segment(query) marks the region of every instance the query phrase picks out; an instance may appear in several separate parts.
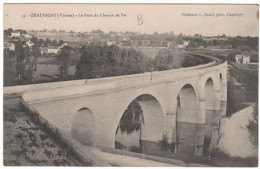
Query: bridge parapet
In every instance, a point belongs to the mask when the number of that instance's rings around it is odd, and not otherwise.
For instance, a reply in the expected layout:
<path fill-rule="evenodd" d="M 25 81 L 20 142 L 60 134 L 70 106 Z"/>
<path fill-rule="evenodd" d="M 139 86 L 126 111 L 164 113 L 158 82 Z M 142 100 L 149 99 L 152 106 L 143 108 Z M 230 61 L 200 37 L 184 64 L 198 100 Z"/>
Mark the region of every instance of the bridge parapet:
<path fill-rule="evenodd" d="M 142 80 L 146 79 L 147 80 L 151 79 L 151 72 L 147 72 L 145 73 L 139 74 L 127 75 L 111 77 L 92 79 L 87 79 L 77 80 L 58 82 L 45 83 L 37 84 L 33 84 L 17 86 L 4 87 L 4 95 L 6 95 L 16 93 L 22 93 L 34 91 L 45 90 L 51 89 L 68 87 L 73 86 L 82 86 L 87 84 L 91 84 L 106 83 L 119 81 L 119 83 L 125 80 L 125 81 L 130 82 L 134 80 L 138 80 L 138 79 Z M 215 62 L 213 62 L 206 64 L 192 67 L 176 69 L 164 71 L 157 72 L 153 72 L 156 76 L 159 72 L 160 75 L 166 74 L 177 73 L 179 72 L 205 68 L 205 67 L 209 67 L 215 64 Z"/>
<path fill-rule="evenodd" d="M 122 76 L 116 77 L 112 77 L 96 79 L 91 79 L 86 82 L 83 80 L 79 80 L 70 82 L 65 82 L 50 84 L 47 83 L 45 87 L 42 83 L 40 86 L 36 85 L 37 87 L 33 86 L 32 91 L 28 91 L 23 96 L 24 100 L 29 102 L 33 101 L 46 100 L 55 98 L 59 98 L 92 94 L 113 90 L 146 85 L 152 85 L 158 83 L 163 83 L 171 81 L 178 81 L 189 78 L 203 75 L 207 73 L 222 70 L 226 67 L 226 62 L 220 65 L 216 65 L 214 61 L 213 63 L 208 64 L 194 67 L 190 68 L 185 68 L 173 70 L 154 72 L 148 72 L 140 74 Z M 9 88 L 4 92 L 5 93 L 10 92 Z M 29 86 L 25 86 L 26 91 L 27 91 Z M 56 88 L 53 86 L 55 85 L 59 86 Z"/>

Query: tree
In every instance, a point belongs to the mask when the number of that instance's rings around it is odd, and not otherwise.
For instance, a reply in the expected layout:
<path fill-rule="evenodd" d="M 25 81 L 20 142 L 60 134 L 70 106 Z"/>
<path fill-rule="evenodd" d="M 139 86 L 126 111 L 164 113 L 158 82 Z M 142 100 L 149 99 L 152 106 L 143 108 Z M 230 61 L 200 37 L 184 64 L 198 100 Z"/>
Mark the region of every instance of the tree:
<path fill-rule="evenodd" d="M 60 79 L 62 80 L 66 80 L 68 76 L 68 68 L 71 55 L 71 47 L 69 46 L 64 46 L 61 50 L 61 51 L 58 56 L 58 59 L 60 63 L 59 71 L 60 73 Z"/>
<path fill-rule="evenodd" d="M 101 34 L 105 33 L 101 30 L 97 29 L 98 30 L 92 30 L 91 33 L 97 33 Z"/>
<path fill-rule="evenodd" d="M 17 84 L 22 84 L 24 80 L 25 72 L 25 61 L 24 63 L 25 58 L 25 54 L 24 49 L 22 45 L 23 45 L 22 43 L 18 43 L 15 45 L 16 61 L 16 78 Z"/>
<path fill-rule="evenodd" d="M 32 37 L 31 40 L 32 43 L 35 43 L 33 44 L 38 46 L 38 38 L 36 37 Z"/>
<path fill-rule="evenodd" d="M 28 46 L 24 48 L 25 56 L 25 68 L 24 83 L 26 83 L 27 84 L 32 82 L 33 80 L 34 65 L 35 66 L 34 58 L 31 51 L 29 47 Z"/>
<path fill-rule="evenodd" d="M 4 75 L 4 86 L 8 86 L 16 84 L 15 83 L 14 79 L 15 75 L 15 68 L 13 62 L 14 64 L 15 54 L 15 53 L 7 48 L 5 49 L 4 50 L 4 73 L 3 71 Z"/>
<path fill-rule="evenodd" d="M 19 33 L 23 34 L 27 34 L 27 31 L 25 30 L 23 30 Z"/>
<path fill-rule="evenodd" d="M 57 33 L 57 30 L 55 29 L 50 30 L 51 33 Z"/>
<path fill-rule="evenodd" d="M 47 29 L 42 29 L 44 30 L 40 30 L 40 32 L 47 32 Z"/>
<path fill-rule="evenodd" d="M 155 69 L 158 70 L 168 70 L 173 68 L 173 66 L 174 58 L 173 53 L 169 52 L 171 51 L 167 49 L 165 50 L 163 50 L 159 51 L 158 55 L 155 57 L 154 61 Z"/>
<path fill-rule="evenodd" d="M 63 40 L 59 40 L 58 46 L 60 46 L 65 43 L 64 42 Z"/>
<path fill-rule="evenodd" d="M 45 46 L 45 44 L 43 43 L 45 43 L 43 39 L 39 39 L 37 44 L 39 45 L 37 46 Z"/>
<path fill-rule="evenodd" d="M 143 122 L 144 124 L 143 117 L 143 112 L 141 107 L 137 100 L 134 100 L 128 107 L 125 112 L 124 112 L 122 117 L 119 123 L 119 124 L 118 128 L 120 129 L 122 133 L 127 132 L 125 133 L 130 134 L 134 131 L 137 131 L 141 129 L 141 126 Z M 117 133 L 118 130 L 115 132 Z"/>
<path fill-rule="evenodd" d="M 16 43 L 15 47 L 16 63 L 16 74 L 15 78 L 16 84 L 20 85 L 21 84 L 27 84 L 32 82 L 33 78 L 33 69 L 34 65 L 32 53 L 29 47 L 28 46 L 24 47 L 24 44 L 21 42 L 17 43 Z"/>
<path fill-rule="evenodd" d="M 51 41 L 51 45 L 53 46 L 57 46 L 58 44 L 57 39 L 56 41 L 55 39 Z"/>
<path fill-rule="evenodd" d="M 35 72 L 37 69 L 37 60 L 40 55 L 41 57 L 41 51 L 40 53 L 39 47 L 35 46 L 33 46 L 32 51 L 33 58 L 32 67 Z"/>
<path fill-rule="evenodd" d="M 47 38 L 46 39 L 44 42 L 44 45 L 47 46 L 51 45 L 51 40 Z"/>
<path fill-rule="evenodd" d="M 10 28 L 6 30 L 4 30 L 4 36 L 11 36 L 11 34 L 13 31 L 14 30 Z"/>
<path fill-rule="evenodd" d="M 258 148 L 258 107 L 257 102 L 253 108 L 252 118 L 249 120 L 249 124 L 247 126 L 248 130 L 250 134 L 250 137 L 249 135 L 251 143 L 256 147 L 254 148 Z"/>
<path fill-rule="evenodd" d="M 115 45 L 108 46 L 100 44 L 100 45 L 92 43 L 86 46 L 82 47 L 81 52 L 81 56 L 80 60 L 77 65 L 76 70 L 76 76 L 79 78 L 91 78 L 123 75 L 139 73 L 142 73 L 146 71 L 150 71 L 149 66 L 151 60 L 145 57 L 141 52 L 136 50 L 132 48 L 127 49 L 126 47 L 122 49 Z"/>

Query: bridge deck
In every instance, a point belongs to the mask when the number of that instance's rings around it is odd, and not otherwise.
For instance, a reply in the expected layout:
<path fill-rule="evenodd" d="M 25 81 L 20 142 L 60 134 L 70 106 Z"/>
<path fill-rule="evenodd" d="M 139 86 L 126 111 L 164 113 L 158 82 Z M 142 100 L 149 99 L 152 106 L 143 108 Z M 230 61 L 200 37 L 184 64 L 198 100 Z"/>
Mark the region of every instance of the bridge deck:
<path fill-rule="evenodd" d="M 133 79 L 143 79 L 144 77 L 145 76 L 149 78 L 149 80 L 151 76 L 151 72 L 147 72 L 145 73 L 119 76 L 111 77 L 100 78 L 94 79 L 88 79 L 76 80 L 59 82 L 45 83 L 16 86 L 4 87 L 4 95 L 15 93 L 17 94 L 31 91 L 48 90 L 52 89 L 61 88 L 72 86 L 80 86 L 88 84 L 93 84 L 109 82 L 113 82 L 126 80 L 130 81 Z M 209 67 L 216 65 L 216 62 L 213 62 L 206 64 L 192 67 L 176 69 L 168 70 L 166 71 L 152 72 L 153 76 L 156 76 L 157 74 L 164 75 L 182 72 L 197 70 Z"/>
<path fill-rule="evenodd" d="M 125 89 L 133 87 L 137 87 L 150 85 L 154 85 L 158 83 L 172 82 L 194 77 L 199 76 L 212 71 L 221 70 L 226 63 L 220 64 L 214 61 L 210 63 L 202 65 L 191 67 L 185 68 L 175 69 L 164 71 L 148 72 L 140 74 L 129 75 L 112 77 L 101 78 L 95 79 L 89 79 L 77 80 L 61 82 L 48 83 L 28 85 L 9 87 L 4 87 L 4 96 L 10 95 L 14 93 L 19 94 L 25 93 L 22 98 L 27 102 L 36 102 L 40 100 L 45 101 L 51 100 L 57 98 L 65 98 L 74 96 L 77 97 L 86 95 L 90 95 L 107 92 L 115 90 Z"/>

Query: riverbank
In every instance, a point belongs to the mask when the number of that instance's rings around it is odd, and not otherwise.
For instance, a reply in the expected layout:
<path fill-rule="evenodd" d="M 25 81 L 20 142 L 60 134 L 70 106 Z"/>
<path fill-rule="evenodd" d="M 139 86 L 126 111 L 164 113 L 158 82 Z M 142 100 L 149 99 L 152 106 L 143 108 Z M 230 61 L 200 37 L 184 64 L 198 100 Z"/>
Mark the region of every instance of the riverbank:
<path fill-rule="evenodd" d="M 211 166 L 214 167 L 257 167 L 258 165 L 258 159 L 256 158 L 246 158 L 232 157 L 222 152 L 216 151 L 212 153 L 210 158 L 205 156 L 199 156 L 179 154 L 165 153 L 149 154 L 152 155 L 157 156 L 165 158 L 180 160 L 186 163 L 194 163 Z"/>

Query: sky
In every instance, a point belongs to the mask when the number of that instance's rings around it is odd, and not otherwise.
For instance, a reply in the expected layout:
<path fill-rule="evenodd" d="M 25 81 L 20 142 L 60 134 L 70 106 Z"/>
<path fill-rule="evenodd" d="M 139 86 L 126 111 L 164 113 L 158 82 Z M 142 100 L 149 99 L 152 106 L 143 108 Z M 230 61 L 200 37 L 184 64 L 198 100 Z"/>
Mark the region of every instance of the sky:
<path fill-rule="evenodd" d="M 106 32 L 111 31 L 128 31 L 144 33 L 150 33 L 159 32 L 157 33 L 172 32 L 178 34 L 182 33 L 188 35 L 200 34 L 206 36 L 212 36 L 225 34 L 229 36 L 258 36 L 259 32 L 258 5 L 200 5 L 148 4 L 122 4 L 118 5 L 110 4 L 5 4 L 4 9 L 4 29 L 10 28 L 17 29 L 34 29 L 38 30 L 45 29 L 51 29 L 81 32 L 90 31 L 95 29 L 99 29 Z M 61 15 L 74 15 L 74 17 L 61 17 Z M 114 15 L 114 17 L 104 17 L 103 14 L 108 15 Z M 44 17 L 47 14 L 53 17 Z M 117 13 L 120 17 L 115 17 Z M 217 14 L 223 15 L 217 17 Z M 94 17 L 95 13 L 98 17 Z M 83 17 L 78 16 L 83 15 Z"/>

